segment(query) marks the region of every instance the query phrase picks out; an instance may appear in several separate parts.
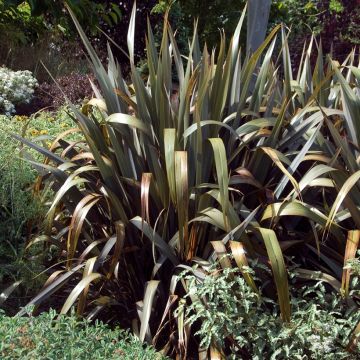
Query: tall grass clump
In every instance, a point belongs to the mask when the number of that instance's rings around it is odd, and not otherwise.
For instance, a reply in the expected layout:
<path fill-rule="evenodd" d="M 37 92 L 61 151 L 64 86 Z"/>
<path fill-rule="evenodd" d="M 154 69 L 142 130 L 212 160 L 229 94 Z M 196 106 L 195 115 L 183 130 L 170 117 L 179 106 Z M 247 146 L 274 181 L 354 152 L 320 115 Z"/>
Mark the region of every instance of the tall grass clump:
<path fill-rule="evenodd" d="M 88 102 L 80 111 L 73 107 L 77 129 L 67 131 L 56 139 L 50 149 L 44 149 L 16 136 L 21 141 L 37 149 L 48 157 L 44 164 L 36 164 L 47 173 L 38 181 L 38 188 L 51 186 L 56 193 L 46 217 L 43 231 L 32 243 L 44 243 L 44 251 L 57 248 L 60 255 L 42 290 L 30 303 L 41 309 L 47 304 L 55 302 L 63 315 L 75 305 L 78 315 L 107 317 L 133 329 L 139 338 L 158 347 L 168 354 L 186 358 L 199 344 L 193 334 L 201 324 L 201 316 L 190 327 L 186 310 L 175 311 L 179 305 L 184 309 L 197 299 L 189 292 L 189 282 L 177 276 L 182 270 L 195 268 L 196 277 L 204 278 L 210 265 L 218 258 L 222 268 L 238 267 L 248 287 L 259 295 L 259 282 L 247 269 L 249 259 L 256 259 L 273 274 L 270 280 L 260 271 L 256 271 L 264 296 L 276 301 L 283 326 L 291 326 L 293 319 L 291 293 L 287 267 L 297 265 L 296 281 L 323 280 L 339 292 L 350 306 L 358 306 L 350 296 L 351 271 L 342 267 L 354 257 L 360 237 L 359 188 L 360 169 L 358 164 L 360 131 L 359 67 L 352 52 L 343 65 L 322 54 L 321 44 L 314 38 L 306 45 L 297 74 L 292 69 L 286 27 L 276 26 L 255 53 L 247 54 L 240 49 L 239 38 L 245 15 L 244 11 L 227 49 L 224 33 L 220 33 L 220 43 L 216 49 L 200 48 L 196 26 L 186 55 L 180 54 L 174 32 L 165 17 L 162 41 L 159 49 L 155 45 L 152 29 L 149 23 L 146 39 L 148 78 L 141 77 L 134 63 L 135 6 L 127 33 L 131 83 L 124 82 L 120 65 L 109 50 L 107 69 L 100 61 L 74 16 L 73 19 L 88 52 L 99 87 L 93 86 L 96 97 Z M 353 351 L 357 338 L 355 329 L 347 340 L 346 350 Z M 72 141 L 65 137 L 75 131 L 81 131 L 86 140 Z M 216 342 L 205 349 L 213 354 L 222 351 Z M 316 66 L 312 67 L 310 57 L 317 52 Z M 233 258 L 224 257 L 228 252 Z"/>

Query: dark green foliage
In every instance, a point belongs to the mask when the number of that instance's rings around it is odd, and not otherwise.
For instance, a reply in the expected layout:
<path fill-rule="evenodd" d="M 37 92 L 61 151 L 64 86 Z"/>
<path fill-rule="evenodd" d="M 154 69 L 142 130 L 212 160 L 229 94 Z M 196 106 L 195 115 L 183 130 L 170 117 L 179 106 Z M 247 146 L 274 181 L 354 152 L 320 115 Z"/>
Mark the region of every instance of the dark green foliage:
<path fill-rule="evenodd" d="M 145 347 L 132 335 L 117 328 L 112 330 L 102 323 L 97 323 L 93 325 L 86 321 L 79 322 L 75 317 L 62 316 L 58 319 L 55 311 L 44 313 L 37 317 L 6 317 L 0 310 L 0 358 L 4 360 L 61 359 L 70 359 L 85 360 L 89 359 L 106 360 L 114 359 L 135 360 L 159 360 L 165 358 L 149 347 Z"/>
<path fill-rule="evenodd" d="M 36 77 L 40 82 L 50 77 L 41 63 L 42 61 L 55 78 L 60 74 L 66 74 L 75 70 L 78 72 L 87 72 L 87 66 L 80 47 L 72 40 L 66 39 L 59 23 L 53 24 L 49 18 L 43 15 L 39 16 L 34 16 L 31 12 L 31 7 L 26 1 L 17 6 L 13 5 L 6 5 L 4 1 L 0 0 L 0 63 L 14 70 L 29 70 L 33 72 Z M 72 61 L 68 60 L 71 53 Z"/>
<path fill-rule="evenodd" d="M 319 2 L 318 8 L 319 12 L 318 20 L 322 25 L 322 36 L 325 49 L 333 48 L 333 52 L 336 57 L 344 58 L 347 54 L 355 45 L 359 45 L 360 40 L 360 2 L 357 0 L 327 0 Z"/>
<path fill-rule="evenodd" d="M 245 0 L 226 0 L 222 1 L 216 0 L 177 0 L 173 1 L 163 0 L 159 0 L 157 6 L 153 9 L 157 12 L 164 12 L 171 4 L 170 18 L 172 24 L 177 31 L 177 41 L 186 46 L 194 25 L 194 20 L 198 21 L 199 38 L 202 46 L 206 40 L 209 49 L 217 46 L 220 36 L 221 29 L 223 29 L 227 35 L 231 34 L 236 26 L 240 17 L 243 8 L 246 2 Z M 242 38 L 245 42 L 245 37 Z"/>
<path fill-rule="evenodd" d="M 31 11 L 30 6 L 22 2 L 19 6 L 9 6 L 6 1 L 0 0 L 0 20 L 1 40 L 0 44 L 7 40 L 11 40 L 12 44 L 17 45 L 15 44 L 30 42 L 34 40 L 38 35 L 46 29 L 44 22 L 40 17 L 31 16 Z"/>
<path fill-rule="evenodd" d="M 73 72 L 88 74 L 90 70 L 81 43 L 79 43 L 76 30 L 64 6 L 66 2 L 74 12 L 89 36 L 92 43 L 102 59 L 106 59 L 108 37 L 112 38 L 121 48 L 126 48 L 126 37 L 133 0 L 126 0 L 121 2 L 96 0 L 67 1 L 6 1 L 0 0 L 0 60 L 0 64 L 4 64 L 13 69 L 27 69 L 33 71 L 40 83 L 44 81 L 48 82 L 52 81 L 47 72 L 43 67 L 42 62 L 54 78 L 68 75 Z M 160 15 L 150 13 L 152 8 L 157 4 L 157 0 L 139 0 L 137 4 L 139 17 L 136 22 L 136 31 L 141 34 L 145 33 L 147 21 L 149 15 L 156 24 Z M 145 42 L 143 36 L 135 38 L 135 49 L 138 60 L 144 56 Z M 127 63 L 127 57 L 114 45 L 114 54 L 121 64 Z M 124 68 L 125 74 L 129 69 Z"/>
<path fill-rule="evenodd" d="M 199 34 L 202 41 L 207 41 L 210 49 L 217 44 L 219 40 L 219 30 L 222 29 L 228 34 L 230 34 L 236 26 L 237 23 L 245 4 L 245 0 L 227 0 L 223 1 L 213 0 L 209 1 L 205 0 L 195 1 L 180 0 L 179 3 L 182 9 L 184 15 L 182 21 L 192 30 L 194 18 L 198 19 Z"/>
<path fill-rule="evenodd" d="M 318 14 L 317 3 L 320 1 L 314 0 L 273 0 L 272 3 L 270 18 L 271 18 L 270 24 L 275 25 L 281 22 L 292 28 L 292 36 L 297 35 L 302 32 L 310 35 L 313 31 L 316 35 L 322 30 L 322 24 L 318 20 Z"/>
<path fill-rule="evenodd" d="M 69 23 L 68 18 L 64 12 L 64 5 L 66 4 L 71 7 L 76 14 L 83 25 L 88 30 L 97 32 L 97 27 L 102 19 L 104 21 L 110 26 L 117 24 L 122 18 L 122 14 L 118 5 L 113 1 L 68 0 L 61 1 L 45 0 L 30 0 L 26 1 L 18 0 L 3 0 L 3 5 L 6 10 L 16 13 L 19 11 L 19 7 L 23 6 L 25 2 L 30 10 L 32 17 L 37 17 L 49 21 L 57 26 L 63 31 L 69 31 Z"/>
<path fill-rule="evenodd" d="M 360 34 L 360 4 L 358 0 L 273 0 L 270 18 L 270 23 L 273 25 L 283 21 L 287 26 L 291 27 L 292 32 L 290 45 L 297 59 L 300 60 L 303 42 L 309 39 L 311 32 L 321 36 L 324 49 L 324 52 L 330 52 L 331 48 L 336 59 L 343 60 L 351 50 L 352 47 L 359 44 Z"/>
<path fill-rule="evenodd" d="M 60 140 L 55 154 L 23 140 L 25 144 L 46 153 L 50 158 L 42 186 L 52 188 L 56 194 L 44 223 L 44 233 L 33 240 L 46 243 L 45 248 L 57 248 L 59 254 L 49 272 L 48 285 L 28 303 L 45 308 L 51 305 L 66 314 L 75 305 L 79 315 L 95 314 L 113 318 L 140 331 L 140 339 L 186 359 L 197 325 L 186 327 L 184 313 L 175 315 L 176 302 L 184 302 L 188 291 L 186 282 L 176 287 L 175 280 L 180 268 L 197 264 L 206 275 L 209 263 L 230 249 L 238 266 L 247 262 L 246 258 L 263 260 L 272 269 L 271 293 L 265 295 L 278 303 L 282 321 L 289 323 L 297 319 L 297 304 L 292 299 L 286 267 L 292 267 L 291 255 L 296 255 L 296 259 L 308 276 L 316 276 L 318 269 L 336 282 L 348 273 L 343 272 L 345 244 L 355 243 L 359 232 L 347 232 L 360 224 L 358 188 L 353 187 L 360 175 L 356 149 L 359 145 L 358 103 L 352 79 L 352 56 L 346 64 L 350 69 L 340 68 L 336 61 L 324 64 L 320 45 L 316 67 L 311 67 L 310 56 L 315 51 L 315 40 L 308 47 L 298 74 L 291 69 L 286 28 L 275 28 L 260 48 L 243 61 L 239 42 L 241 21 L 227 50 L 225 37 L 221 38 L 218 54 L 200 50 L 196 31 L 189 50 L 182 56 L 174 39 L 174 32 L 166 21 L 159 54 L 150 27 L 147 36 L 149 79 L 142 79 L 134 62 L 135 14 L 130 22 L 128 42 L 132 84 L 127 85 L 110 50 L 108 56 L 108 69 L 104 67 L 75 17 L 74 21 L 91 58 L 99 87 L 96 98 L 91 100 L 78 111 L 74 108 L 75 120 L 86 140 L 80 143 Z M 250 85 L 258 63 L 259 69 L 254 92 Z M 345 134 L 356 146 L 347 148 L 341 139 Z M 353 336 L 349 333 L 343 337 L 350 347 L 354 345 Z M 346 259 L 352 259 L 354 250 L 347 245 Z M 254 282 L 248 273 L 243 277 L 253 289 Z M 175 71 L 179 80 L 178 88 L 174 87 L 172 76 Z M 225 343 L 222 351 L 229 351 L 231 344 Z M 316 335 L 315 327 L 305 334 Z M 334 84 L 333 92 L 329 94 L 330 83 Z M 280 44 L 275 51 L 276 36 Z"/>
<path fill-rule="evenodd" d="M 321 34 L 325 52 L 329 52 L 332 42 L 336 56 L 340 55 L 343 59 L 350 51 L 352 46 L 359 44 L 360 32 L 360 8 L 358 0 L 272 0 L 269 24 L 269 29 L 282 22 L 289 27 L 291 27 L 290 44 L 297 62 L 300 60 L 303 43 L 308 40 L 312 33 Z M 206 40 L 209 48 L 216 47 L 220 36 L 220 28 L 228 34 L 232 33 L 246 1 L 244 0 L 225 1 L 213 0 L 178 0 L 174 1 L 164 0 L 159 0 L 155 10 L 162 13 L 172 3 L 171 17 L 172 23 L 178 30 L 178 41 L 186 43 L 192 28 L 194 19 L 198 19 L 199 37 L 202 42 Z M 245 36 L 241 41 L 245 43 Z"/>

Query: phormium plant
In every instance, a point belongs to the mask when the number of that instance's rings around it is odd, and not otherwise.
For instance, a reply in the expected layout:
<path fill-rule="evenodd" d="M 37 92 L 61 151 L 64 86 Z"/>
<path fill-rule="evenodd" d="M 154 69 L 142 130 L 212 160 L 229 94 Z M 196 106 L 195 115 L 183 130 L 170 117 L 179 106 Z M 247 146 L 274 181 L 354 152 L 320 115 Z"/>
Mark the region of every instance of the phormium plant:
<path fill-rule="evenodd" d="M 57 193 L 47 215 L 43 233 L 32 241 L 46 244 L 45 249 L 58 248 L 60 256 L 43 289 L 30 303 L 38 306 L 53 300 L 59 292 L 65 297 L 60 312 L 67 313 L 75 304 L 79 315 L 93 316 L 106 313 L 132 328 L 139 338 L 155 345 L 167 353 L 186 358 L 190 339 L 192 349 L 197 346 L 192 329 L 185 321 L 185 313 L 173 311 L 189 290 L 185 282 L 177 280 L 177 273 L 196 264 L 199 275 L 217 256 L 224 267 L 247 265 L 247 258 L 259 259 L 272 269 L 274 287 L 265 295 L 277 300 L 283 323 L 291 322 L 292 314 L 287 267 L 291 255 L 300 266 L 297 272 L 299 278 L 322 278 L 331 283 L 342 279 L 342 293 L 348 297 L 350 272 L 342 266 L 355 255 L 360 236 L 359 187 L 360 170 L 358 163 L 360 132 L 359 68 L 354 65 L 354 52 L 342 66 L 329 58 L 324 60 L 320 44 L 313 38 L 305 48 L 298 74 L 293 74 L 285 28 L 275 27 L 254 54 L 243 54 L 238 43 L 245 15 L 244 11 L 227 50 L 223 33 L 217 50 L 200 49 L 196 27 L 186 57 L 179 52 L 174 33 L 165 16 L 163 36 L 160 50 L 156 48 L 150 23 L 146 39 L 148 79 L 141 78 L 134 62 L 135 6 L 127 33 L 132 84 L 125 83 L 120 67 L 109 50 L 107 69 L 103 66 L 74 16 L 74 21 L 90 57 L 99 87 L 93 87 L 96 96 L 79 111 L 73 106 L 74 120 L 85 137 L 84 141 L 65 140 L 71 129 L 58 137 L 49 150 L 32 144 L 28 140 L 15 137 L 46 155 L 47 161 L 39 165 L 48 172 L 41 183 L 51 185 Z M 251 274 L 243 271 L 244 280 L 256 293 L 257 287 Z M 347 350 L 352 350 L 360 324 L 348 340 Z M 310 67 L 310 53 L 318 51 L 315 69 Z M 221 256 L 228 251 L 233 254 L 234 264 Z M 280 53 L 274 53 L 278 40 Z"/>

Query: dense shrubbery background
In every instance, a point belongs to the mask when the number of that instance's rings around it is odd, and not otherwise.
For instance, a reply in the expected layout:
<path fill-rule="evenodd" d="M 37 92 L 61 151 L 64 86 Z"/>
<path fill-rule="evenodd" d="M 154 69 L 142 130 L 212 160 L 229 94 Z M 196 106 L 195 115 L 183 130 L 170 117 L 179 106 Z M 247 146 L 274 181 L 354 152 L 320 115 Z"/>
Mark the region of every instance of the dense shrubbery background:
<path fill-rule="evenodd" d="M 14 69 L 27 69 L 35 72 L 36 77 L 41 81 L 50 79 L 38 61 L 42 60 L 54 77 L 67 75 L 73 72 L 90 73 L 83 53 L 81 44 L 71 20 L 63 8 L 62 2 L 42 1 L 14 1 L 0 0 L 0 26 L 2 33 L 0 40 L 0 63 Z M 283 22 L 292 28 L 290 47 L 296 62 L 300 61 L 303 41 L 309 40 L 312 31 L 316 34 L 321 33 L 325 53 L 329 52 L 332 44 L 335 57 L 343 60 L 353 46 L 358 44 L 360 32 L 359 26 L 360 20 L 359 5 L 357 0 L 273 0 L 271 9 L 269 29 L 279 22 Z M 198 18 L 199 35 L 202 43 L 206 38 L 209 48 L 216 46 L 219 38 L 219 29 L 224 29 L 227 34 L 231 34 L 239 18 L 246 0 L 218 1 L 178 0 L 174 2 L 167 0 L 157 0 L 146 1 L 138 0 L 137 34 L 143 34 L 146 28 L 146 19 L 149 15 L 158 40 L 161 36 L 161 23 L 160 18 L 169 4 L 173 3 L 171 13 L 171 22 L 177 30 L 177 39 L 180 47 L 186 48 L 189 37 L 192 31 L 194 18 Z M 117 42 L 122 48 L 126 48 L 126 35 L 133 1 L 129 0 L 119 2 L 94 0 L 68 1 L 68 2 L 89 34 L 93 45 L 101 56 L 106 57 L 106 45 L 107 39 L 98 28 Z M 139 61 L 144 55 L 145 43 L 142 35 L 135 38 L 135 48 Z M 113 47 L 115 54 L 122 63 L 127 62 L 123 52 Z M 206 9 L 206 17 L 201 13 Z"/>

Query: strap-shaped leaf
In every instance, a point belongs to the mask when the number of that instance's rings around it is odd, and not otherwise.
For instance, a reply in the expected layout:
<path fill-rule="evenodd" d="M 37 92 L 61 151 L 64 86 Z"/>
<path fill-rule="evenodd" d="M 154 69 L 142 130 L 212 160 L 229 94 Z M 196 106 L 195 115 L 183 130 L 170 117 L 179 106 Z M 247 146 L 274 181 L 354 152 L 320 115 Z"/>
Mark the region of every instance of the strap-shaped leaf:
<path fill-rule="evenodd" d="M 150 186 L 152 177 L 152 173 L 144 173 L 142 174 L 141 187 L 141 217 L 148 223 L 150 223 L 149 199 L 150 195 Z"/>
<path fill-rule="evenodd" d="M 129 221 L 147 236 L 149 240 L 153 242 L 154 244 L 164 256 L 165 256 L 176 266 L 179 262 L 177 258 L 174 253 L 173 249 L 150 227 L 148 223 L 144 221 L 141 217 L 137 216 L 132 219 Z"/>
<path fill-rule="evenodd" d="M 235 241 L 229 241 L 232 254 L 237 265 L 242 273 L 243 276 L 248 285 L 251 287 L 254 292 L 259 293 L 259 292 L 252 276 L 246 268 L 250 267 L 249 266 L 246 256 L 246 252 L 244 246 L 241 242 Z"/>
<path fill-rule="evenodd" d="M 342 279 L 341 289 L 344 293 L 345 297 L 348 297 L 349 293 L 349 289 L 350 281 L 351 270 L 348 268 L 345 269 L 345 265 L 346 266 L 348 261 L 355 258 L 357 249 L 358 249 L 360 238 L 360 230 L 352 230 L 348 232 L 348 234 L 346 246 L 344 258 L 344 266 L 343 270 Z"/>
<path fill-rule="evenodd" d="M 299 182 L 299 188 L 301 192 L 303 190 L 308 186 L 315 180 L 319 178 L 323 175 L 336 170 L 336 169 L 326 165 L 321 164 L 315 166 L 308 171 L 302 178 Z"/>
<path fill-rule="evenodd" d="M 277 289 L 278 301 L 280 307 L 281 315 L 283 321 L 288 323 L 290 322 L 291 312 L 290 298 L 287 273 L 282 251 L 275 233 L 273 230 L 264 228 L 257 228 L 261 236 L 264 241 L 267 252 L 270 262 L 274 278 L 275 284 Z"/>
<path fill-rule="evenodd" d="M 333 68 L 335 71 L 336 76 L 340 84 L 341 88 L 342 104 L 344 109 L 344 113 L 346 121 L 346 126 L 350 137 L 353 142 L 359 147 L 360 141 L 360 127 L 358 119 L 360 118 L 360 100 L 348 83 L 337 67 L 333 61 Z"/>
<path fill-rule="evenodd" d="M 308 151 L 311 147 L 316 139 L 318 133 L 322 124 L 320 123 L 315 130 L 313 130 L 311 135 L 294 159 L 291 163 L 287 170 L 290 175 L 293 175 L 304 158 Z M 283 178 L 281 179 L 274 192 L 276 197 L 279 198 L 284 190 L 286 185 L 290 179 L 287 175 L 288 174 L 284 174 Z M 300 192 L 299 185 L 297 184 L 299 192 Z"/>
<path fill-rule="evenodd" d="M 218 259 L 220 264 L 223 269 L 229 268 L 233 267 L 231 265 L 231 262 L 228 256 L 225 246 L 222 241 L 211 241 L 211 245 L 213 246 L 215 253 Z"/>
<path fill-rule="evenodd" d="M 57 155 L 51 151 L 40 146 L 16 134 L 11 134 L 12 137 L 17 140 L 30 147 L 52 160 L 58 164 L 62 164 L 66 162 L 66 160 Z"/>
<path fill-rule="evenodd" d="M 120 130 L 121 132 L 121 126 L 123 125 L 127 125 L 130 127 L 140 130 L 145 133 L 149 135 L 151 135 L 150 129 L 148 129 L 148 128 L 144 122 L 139 119 L 138 119 L 133 116 L 127 115 L 128 114 L 114 113 L 116 114 L 112 114 L 105 120 L 109 123 L 115 128 Z"/>
<path fill-rule="evenodd" d="M 80 264 L 60 276 L 46 287 L 21 310 L 18 313 L 19 317 L 26 314 L 26 312 L 25 308 L 28 306 L 33 305 L 37 305 L 39 304 L 48 298 L 55 292 L 63 286 L 66 282 L 67 281 L 77 273 L 77 271 L 81 269 L 86 264 Z"/>
<path fill-rule="evenodd" d="M 79 297 L 78 305 L 77 310 L 77 314 L 81 316 L 83 313 L 86 303 L 86 299 L 89 289 L 90 282 L 87 286 L 85 286 Z M 85 278 L 93 272 L 94 266 L 96 261 L 96 257 L 94 257 L 87 260 L 85 266 L 83 273 L 83 279 Z"/>
<path fill-rule="evenodd" d="M 220 195 L 225 227 L 230 231 L 230 226 L 228 222 L 228 214 L 229 192 L 228 188 L 229 184 L 229 177 L 227 165 L 226 150 L 223 141 L 219 138 L 211 138 L 209 140 L 212 146 L 214 154 L 218 184 L 219 184 Z"/>
<path fill-rule="evenodd" d="M 60 314 L 66 314 L 74 303 L 81 293 L 83 291 L 88 287 L 90 283 L 100 278 L 102 275 L 98 273 L 91 273 L 81 280 L 75 287 L 71 292 L 64 304 L 61 310 Z"/>
<path fill-rule="evenodd" d="M 240 138 L 234 129 L 225 123 L 213 120 L 204 120 L 199 123 L 200 124 L 195 123 L 190 126 L 185 130 L 183 134 L 183 138 L 187 138 L 197 130 L 198 130 L 198 126 L 202 127 L 210 125 L 227 128 L 226 129 L 235 137 L 233 138 Z"/>
<path fill-rule="evenodd" d="M 67 247 L 68 255 L 67 253 L 68 261 L 67 266 L 70 267 L 73 258 L 74 258 L 77 247 L 78 240 L 81 233 L 84 222 L 89 212 L 93 207 L 101 198 L 101 196 L 94 194 L 89 194 L 80 201 L 77 205 L 73 214 L 70 225 L 68 235 Z"/>
<path fill-rule="evenodd" d="M 325 229 L 328 219 L 325 215 L 315 208 L 308 205 L 308 204 L 298 201 L 292 201 L 288 202 L 279 202 L 271 204 L 266 207 L 261 220 L 262 221 L 269 219 L 273 219 L 277 217 L 284 216 L 299 216 L 308 218 L 320 225 Z M 330 231 L 339 239 L 343 239 L 344 237 L 336 223 L 332 222 L 328 226 L 330 227 Z"/>
<path fill-rule="evenodd" d="M 150 317 L 151 316 L 154 299 L 156 291 L 160 282 L 158 281 L 152 280 L 147 283 L 143 303 L 143 307 L 141 316 L 140 337 L 139 335 L 140 341 L 144 341 L 147 330 L 148 330 Z"/>
<path fill-rule="evenodd" d="M 188 215 L 189 201 L 188 178 L 188 168 L 187 151 L 175 151 L 175 177 L 176 199 L 176 209 L 178 216 L 179 238 L 179 252 L 182 256 L 186 256 L 187 249 L 188 245 Z"/>
<path fill-rule="evenodd" d="M 351 175 L 345 182 L 339 192 L 334 202 L 329 214 L 326 225 L 326 228 L 330 228 L 329 227 L 334 220 L 336 214 L 342 203 L 351 190 L 356 184 L 360 179 L 360 170 Z"/>
<path fill-rule="evenodd" d="M 261 149 L 272 159 L 275 164 L 284 174 L 283 182 L 286 186 L 286 183 L 289 179 L 292 184 L 294 188 L 294 190 L 298 192 L 299 194 L 299 186 L 296 180 L 289 171 L 285 168 L 280 159 L 278 151 L 269 147 L 262 147 Z M 278 188 L 282 191 L 283 187 L 282 182 L 280 183 L 282 187 Z M 281 194 L 281 193 L 282 192 L 278 191 L 278 195 Z"/>
<path fill-rule="evenodd" d="M 16 281 L 0 293 L 0 305 L 1 305 L 6 301 L 13 291 L 17 289 L 18 287 L 22 282 L 23 281 Z"/>
<path fill-rule="evenodd" d="M 164 129 L 164 148 L 165 162 L 168 182 L 170 193 L 171 199 L 174 205 L 176 203 L 176 195 L 175 172 L 175 161 L 176 139 L 176 129 Z"/>

